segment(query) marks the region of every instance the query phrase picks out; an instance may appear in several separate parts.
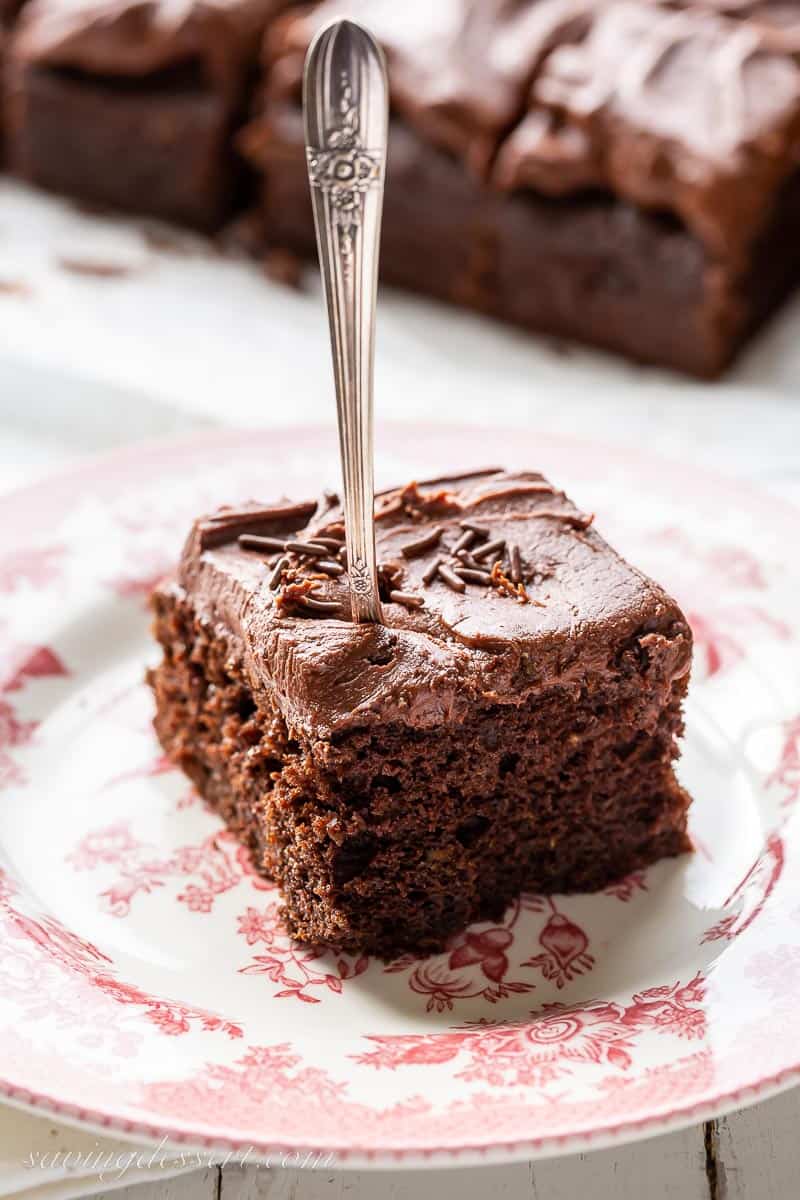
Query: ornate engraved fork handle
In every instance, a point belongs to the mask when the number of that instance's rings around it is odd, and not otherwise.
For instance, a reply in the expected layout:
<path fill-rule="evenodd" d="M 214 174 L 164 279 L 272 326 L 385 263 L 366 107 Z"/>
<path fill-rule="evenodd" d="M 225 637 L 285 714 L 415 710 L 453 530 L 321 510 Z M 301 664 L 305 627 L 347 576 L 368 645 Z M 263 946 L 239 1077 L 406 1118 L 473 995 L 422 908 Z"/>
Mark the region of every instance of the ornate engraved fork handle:
<path fill-rule="evenodd" d="M 358 622 L 382 622 L 377 580 L 374 524 L 373 423 L 374 328 L 388 120 L 388 86 L 383 54 L 370 34 L 356 24 L 343 19 L 319 32 L 306 56 L 303 96 L 307 161 L 321 270 L 330 324 L 344 488 L 344 505 L 353 619 Z"/>

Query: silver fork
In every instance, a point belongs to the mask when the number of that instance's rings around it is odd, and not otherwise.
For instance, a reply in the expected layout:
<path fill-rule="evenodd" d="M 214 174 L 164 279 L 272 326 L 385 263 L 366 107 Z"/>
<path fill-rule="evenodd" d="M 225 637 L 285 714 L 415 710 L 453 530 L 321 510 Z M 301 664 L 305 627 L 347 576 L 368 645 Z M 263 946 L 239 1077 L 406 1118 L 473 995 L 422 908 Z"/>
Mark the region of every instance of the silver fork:
<path fill-rule="evenodd" d="M 377 582 L 374 516 L 373 407 L 375 312 L 388 123 L 388 85 L 384 55 L 372 36 L 357 24 L 343 19 L 328 26 L 315 37 L 306 57 L 303 93 L 306 153 L 321 271 L 330 325 L 344 491 L 344 510 L 353 621 L 383 622 Z"/>

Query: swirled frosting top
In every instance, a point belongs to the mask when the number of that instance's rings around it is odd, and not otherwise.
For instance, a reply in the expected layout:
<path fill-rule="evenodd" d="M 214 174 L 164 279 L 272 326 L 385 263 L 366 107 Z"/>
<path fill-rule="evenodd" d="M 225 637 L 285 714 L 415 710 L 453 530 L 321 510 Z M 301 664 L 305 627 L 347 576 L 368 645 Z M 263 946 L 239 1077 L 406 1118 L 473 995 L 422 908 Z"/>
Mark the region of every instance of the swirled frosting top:
<path fill-rule="evenodd" d="M 678 606 L 662 589 L 616 554 L 593 528 L 590 514 L 582 513 L 538 473 L 491 471 L 411 485 L 382 495 L 376 503 L 377 544 L 385 625 L 355 625 L 349 619 L 348 582 L 338 547 L 343 537 L 341 513 L 332 497 L 303 505 L 225 510 L 196 522 L 182 556 L 175 586 L 190 597 L 200 618 L 224 636 L 242 658 L 251 686 L 274 697 L 290 727 L 312 738 L 326 738 L 353 726 L 392 721 L 418 728 L 459 723 L 474 705 L 518 705 L 547 688 L 558 687 L 575 696 L 609 673 L 650 672 L 663 701 L 674 679 L 689 671 L 692 638 Z"/>
<path fill-rule="evenodd" d="M 244 91 L 248 61 L 256 52 L 268 17 L 286 5 L 287 0 L 30 0 L 24 8 L 13 41 L 14 59 L 46 67 L 68 68 L 100 76 L 140 77 L 191 64 L 199 67 L 209 83 L 236 94 Z"/>

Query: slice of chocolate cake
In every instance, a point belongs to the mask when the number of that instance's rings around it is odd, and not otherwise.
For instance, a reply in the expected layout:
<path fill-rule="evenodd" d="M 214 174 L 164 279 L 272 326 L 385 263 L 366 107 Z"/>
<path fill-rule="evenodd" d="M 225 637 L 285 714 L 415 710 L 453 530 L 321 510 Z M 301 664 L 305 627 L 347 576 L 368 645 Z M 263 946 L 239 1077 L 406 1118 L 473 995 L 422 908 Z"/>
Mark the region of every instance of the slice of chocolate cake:
<path fill-rule="evenodd" d="M 156 0 L 30 0 L 10 41 L 4 83 L 10 159 L 14 171 L 29 181 L 87 202 L 181 222 L 202 230 L 214 231 L 230 214 L 241 194 L 241 170 L 231 146 L 232 131 L 243 116 L 260 40 L 269 17 L 285 5 L 283 0 L 191 0 L 178 4 Z"/>
<path fill-rule="evenodd" d="M 223 511 L 195 523 L 175 578 L 155 592 L 156 633 L 165 655 L 150 677 L 157 703 L 156 728 L 164 748 L 283 889 L 287 926 L 297 939 L 386 954 L 436 949 L 472 919 L 497 917 L 517 892 L 593 890 L 661 857 L 690 849 L 685 827 L 689 798 L 672 774 L 691 659 L 691 633 L 676 602 L 608 547 L 584 514 L 539 474 L 494 470 L 407 486 L 379 497 L 375 523 L 385 626 L 351 623 L 341 513 L 335 501 Z"/>

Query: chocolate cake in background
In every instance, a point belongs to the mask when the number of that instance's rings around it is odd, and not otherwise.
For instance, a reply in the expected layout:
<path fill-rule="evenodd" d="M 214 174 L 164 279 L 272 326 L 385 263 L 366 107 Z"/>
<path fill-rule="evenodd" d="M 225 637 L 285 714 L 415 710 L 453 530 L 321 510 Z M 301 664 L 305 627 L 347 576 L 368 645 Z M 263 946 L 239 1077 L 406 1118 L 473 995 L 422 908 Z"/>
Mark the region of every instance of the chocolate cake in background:
<path fill-rule="evenodd" d="M 25 0 L 0 0 L 0 79 L 3 78 L 8 49 L 11 38 L 11 32 L 22 8 Z M 4 166 L 6 157 L 5 118 L 4 104 L 0 109 L 0 166 Z"/>
<path fill-rule="evenodd" d="M 620 558 L 594 530 L 591 519 L 537 473 L 489 470 L 402 488 L 379 497 L 375 518 L 384 625 L 359 625 L 351 622 L 342 515 L 336 500 L 222 510 L 195 523 L 176 574 L 154 594 L 155 629 L 164 657 L 150 676 L 156 699 L 156 730 L 166 752 L 253 853 L 256 866 L 281 885 L 288 929 L 300 941 L 382 953 L 435 950 L 472 919 L 497 917 L 521 889 L 544 892 L 597 889 L 637 868 L 690 849 L 685 827 L 689 799 L 672 773 L 691 661 L 691 634 L 679 607 L 658 586 Z"/>
<path fill-rule="evenodd" d="M 382 248 L 383 277 L 393 283 L 515 323 L 702 376 L 715 376 L 800 276 L 800 6 L 787 0 L 328 0 L 313 4 L 266 0 L 28 0 L 6 42 L 4 126 L 11 169 L 34 183 L 90 202 L 215 230 L 236 213 L 249 212 L 257 254 L 316 254 L 302 137 L 300 90 L 304 54 L 315 31 L 330 19 L 347 14 L 371 27 L 388 53 L 393 112 Z M 13 24 L 18 0 L 4 0 L 1 20 Z"/>
<path fill-rule="evenodd" d="M 303 158 L 299 100 L 303 53 L 317 28 L 346 11 L 368 23 L 386 48 L 395 117 L 390 144 L 382 262 L 385 278 L 541 330 L 577 339 L 703 376 L 719 373 L 748 334 L 795 281 L 800 267 L 800 66 L 800 10 L 768 3 L 661 4 L 653 0 L 468 0 L 437 7 L 418 0 L 400 6 L 386 0 L 329 0 L 284 14 L 271 27 L 265 40 L 264 75 L 254 118 L 242 139 L 244 151 L 263 176 L 261 204 L 267 238 L 311 255 L 314 245 Z"/>
<path fill-rule="evenodd" d="M 233 134 L 244 115 L 258 49 L 268 17 L 282 6 L 280 0 L 100 0 L 30 0 L 20 19 L 8 55 L 6 74 L 6 107 L 11 167 L 26 180 L 86 201 L 168 219 L 203 230 L 215 230 L 242 202 L 242 166 L 233 149 Z"/>

